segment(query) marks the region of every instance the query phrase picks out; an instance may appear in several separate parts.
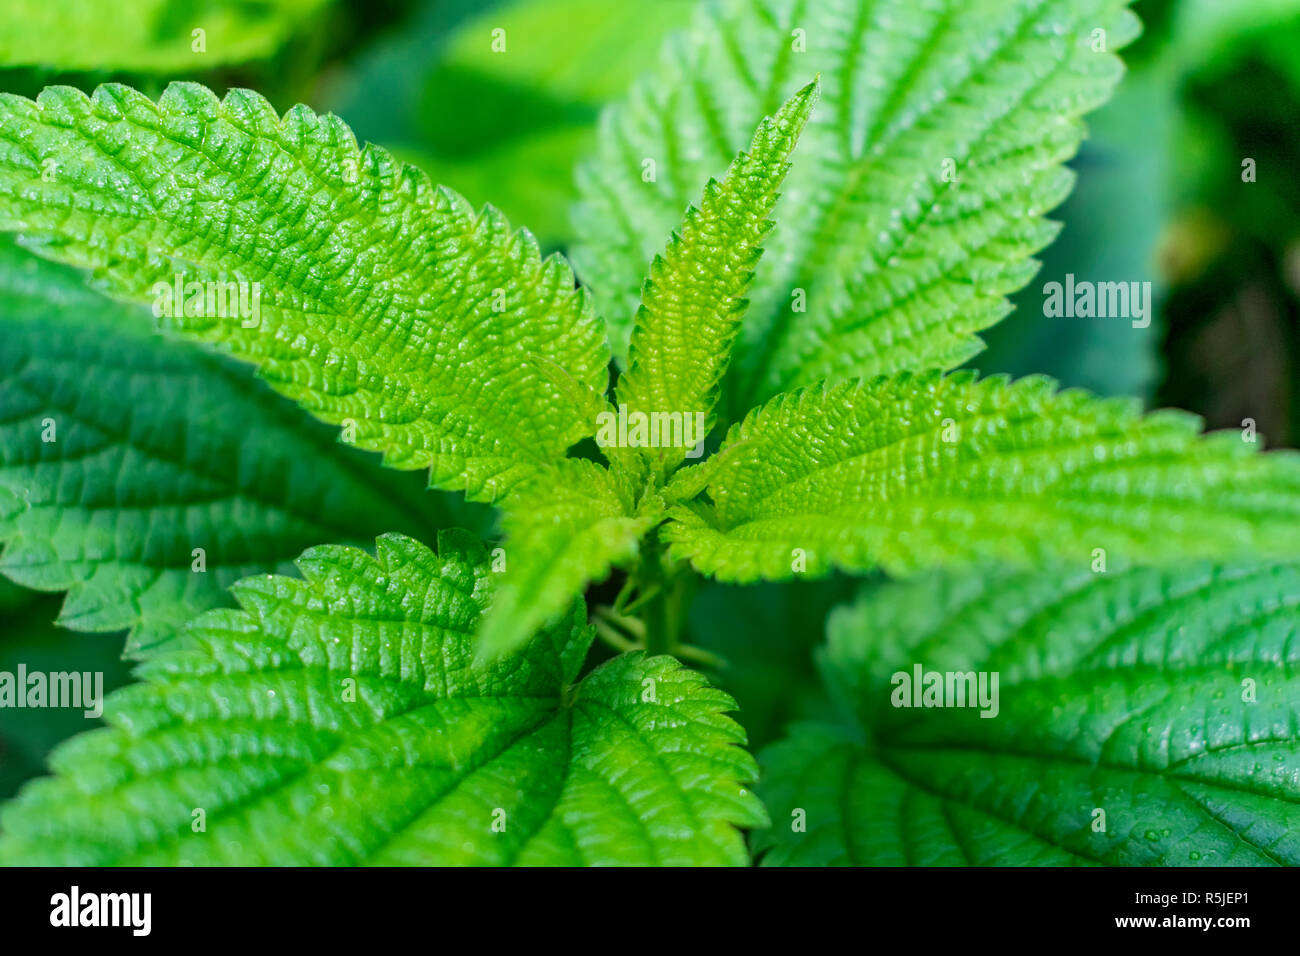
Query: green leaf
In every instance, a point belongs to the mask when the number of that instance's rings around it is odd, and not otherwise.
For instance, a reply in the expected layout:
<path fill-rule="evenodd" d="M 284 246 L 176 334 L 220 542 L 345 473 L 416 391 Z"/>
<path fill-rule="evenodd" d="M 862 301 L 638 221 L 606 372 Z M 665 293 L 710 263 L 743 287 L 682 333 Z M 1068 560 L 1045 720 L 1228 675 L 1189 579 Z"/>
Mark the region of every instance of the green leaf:
<path fill-rule="evenodd" d="M 770 114 L 808 75 L 821 74 L 823 95 L 784 190 L 787 215 L 771 243 L 751 294 L 752 304 L 737 350 L 731 406 L 738 413 L 779 392 L 821 380 L 959 365 L 981 349 L 975 333 L 1006 315 L 1006 295 L 1028 283 L 1037 265 L 1030 259 L 1057 231 L 1042 215 L 1063 200 L 1073 179 L 1061 164 L 1075 153 L 1085 132 L 1078 116 L 1105 101 L 1123 70 L 1115 52 L 1139 31 L 1123 0 L 817 0 L 726 0 L 701 17 L 690 39 L 672 47 L 663 67 L 605 119 L 598 151 L 580 173 L 581 204 L 575 214 L 584 239 L 574 255 L 584 282 L 597 289 L 617 351 L 627 339 L 636 294 L 657 240 L 674 224 L 701 181 L 722 169 L 746 139 L 751 117 Z M 656 161 L 654 180 L 644 181 L 645 160 Z M 1106 52 L 1096 52 L 1097 31 L 1104 31 Z"/>
<path fill-rule="evenodd" d="M 490 206 L 477 216 L 465 201 L 372 145 L 361 150 L 342 121 L 295 106 L 281 121 L 264 99 L 248 91 L 231 91 L 223 101 L 196 84 L 172 84 L 156 104 L 126 87 L 106 84 L 89 99 L 71 88 L 50 87 L 35 101 L 0 95 L 0 228 L 20 230 L 48 256 L 93 270 L 100 285 L 113 294 L 167 311 L 171 299 L 186 306 L 174 326 L 256 364 L 272 386 L 330 424 L 355 424 L 357 446 L 385 453 L 385 464 L 404 469 L 429 469 L 432 486 L 465 491 L 472 500 L 495 500 L 593 431 L 608 379 L 608 352 L 600 322 L 561 258 L 541 259 L 530 233 L 517 232 Z M 207 298 L 166 292 L 178 283 L 201 283 Z M 217 298 L 222 283 L 239 283 L 239 307 Z"/>
<path fill-rule="evenodd" d="M 295 411 L 234 363 L 152 333 L 147 311 L 116 304 L 89 290 L 76 272 L 30 256 L 0 236 L 0 545 L 0 572 L 29 588 L 69 592 L 58 623 L 76 630 L 130 630 L 127 649 L 133 652 L 170 637 L 188 618 L 228 600 L 226 588 L 245 575 L 272 568 L 288 569 L 302 549 L 326 541 L 364 542 L 389 529 L 422 533 L 478 517 L 423 490 L 414 477 L 380 471 L 358 452 L 339 444 L 336 433 Z"/>
<path fill-rule="evenodd" d="M 651 497 L 638 506 L 634 489 L 624 475 L 583 459 L 567 460 L 514 494 L 503 522 L 507 541 L 500 555 L 500 592 L 480 634 L 481 653 L 491 658 L 524 643 L 543 624 L 556 617 L 592 582 L 603 580 L 612 566 L 637 556 L 641 536 L 663 518 L 662 501 Z"/>
<path fill-rule="evenodd" d="M 747 858 L 739 826 L 760 826 L 766 818 L 748 786 L 756 771 L 739 726 L 723 715 L 734 703 L 671 658 L 627 654 L 604 665 L 571 687 L 592 637 L 581 606 L 519 653 L 488 664 L 476 664 L 472 636 L 489 597 L 493 577 L 481 546 L 461 533 L 442 533 L 436 554 L 411 539 L 387 534 L 377 541 L 377 556 L 342 546 L 311 549 L 298 561 L 304 580 L 267 576 L 246 579 L 234 589 L 242 611 L 212 611 L 192 624 L 192 649 L 158 655 L 139 670 L 145 681 L 111 697 L 105 710 L 112 728 L 82 736 L 58 749 L 51 762 L 59 777 L 35 782 L 0 815 L 0 859 L 6 862 L 112 864 L 744 864 Z"/>
<path fill-rule="evenodd" d="M 1300 565 L 1249 565 L 1103 574 L 1045 571 L 949 575 L 877 588 L 832 616 L 822 670 L 852 716 L 846 725 L 804 724 L 763 754 L 763 794 L 776 824 L 755 840 L 769 865 L 1300 865 L 1300 645 L 1293 639 L 1300 596 Z M 926 673 L 983 675 L 998 674 L 998 715 L 985 720 L 979 707 L 894 707 L 910 690 L 898 675 L 913 676 L 917 665 Z M 805 831 L 791 828 L 802 809 Z"/>
<path fill-rule="evenodd" d="M 799 91 L 775 115 L 760 122 L 748 151 L 742 151 L 733 161 L 722 183 L 709 179 L 700 206 L 688 208 L 680 232 L 674 232 L 664 254 L 655 257 L 646 280 L 631 339 L 629 367 L 618 383 L 619 402 L 627 404 L 630 414 L 655 415 L 679 414 L 686 420 L 703 422 L 695 438 L 702 441 L 712 424 L 720 384 L 747 306 L 745 295 L 762 252 L 762 243 L 774 224 L 770 218 L 778 197 L 778 190 L 790 166 L 789 158 L 816 102 L 816 80 Z M 645 451 L 666 471 L 685 459 L 685 445 Z"/>
<path fill-rule="evenodd" d="M 489 76 L 518 88 L 544 91 L 549 96 L 564 103 L 598 105 L 624 91 L 637 77 L 655 64 L 658 45 L 654 42 L 689 19 L 694 0 L 665 0 L 652 4 L 612 4 L 605 0 L 506 0 L 466 21 L 449 39 L 445 58 L 438 65 L 438 72 L 462 72 Z M 494 48 L 493 29 L 503 30 L 502 49 Z M 454 130 L 443 130 L 444 135 L 460 135 Z M 482 122 L 477 116 L 466 121 Z"/>
<path fill-rule="evenodd" d="M 75 71 L 111 69 L 145 72 L 205 71 L 221 65 L 265 58 L 281 47 L 294 32 L 321 15 L 330 0 L 205 0 L 197 5 L 191 0 L 133 0 L 126 4 L 106 4 L 97 0 L 6 0 L 6 16 L 0 22 L 0 66 L 42 66 Z"/>
<path fill-rule="evenodd" d="M 1295 0 L 1255 0 L 1247 4 L 1222 4 L 1207 0 L 1185 0 L 1174 9 L 1170 44 L 1184 68 L 1205 67 L 1221 75 L 1237 61 L 1260 55 L 1289 78 L 1296 95 L 1300 95 L 1300 67 L 1294 55 L 1295 32 L 1300 22 L 1300 3 Z"/>
<path fill-rule="evenodd" d="M 1078 390 L 1056 391 L 1054 383 L 1042 377 L 976 380 L 971 372 L 901 376 L 804 390 L 779 397 L 731 429 L 707 486 L 713 505 L 676 506 L 663 533 L 675 556 L 723 580 L 748 580 L 880 567 L 895 574 L 992 558 L 1024 564 L 1055 558 L 1084 568 L 1101 561 L 1113 569 L 1133 562 L 1191 557 L 1300 556 L 1300 458 L 1293 450 L 1261 454 L 1236 431 L 1201 436 L 1199 418 L 1171 410 L 1142 417 L 1135 399 L 1098 399 Z"/>

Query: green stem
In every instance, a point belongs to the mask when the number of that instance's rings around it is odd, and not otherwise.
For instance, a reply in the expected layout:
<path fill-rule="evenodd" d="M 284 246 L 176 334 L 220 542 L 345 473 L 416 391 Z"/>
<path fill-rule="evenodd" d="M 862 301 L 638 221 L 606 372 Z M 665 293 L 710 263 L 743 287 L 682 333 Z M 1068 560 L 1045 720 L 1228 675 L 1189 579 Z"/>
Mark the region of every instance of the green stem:
<path fill-rule="evenodd" d="M 593 622 L 599 638 L 620 653 L 631 651 L 638 649 L 638 645 L 624 636 L 612 625 L 605 620 L 598 617 Z"/>
<path fill-rule="evenodd" d="M 674 648 L 674 635 L 670 634 L 668 608 L 666 596 L 662 591 L 647 603 L 644 610 L 644 619 L 646 627 L 645 646 L 647 653 L 653 656 L 673 653 Z"/>
<path fill-rule="evenodd" d="M 726 659 L 705 649 L 684 643 L 679 643 L 676 650 L 676 656 L 685 661 L 689 661 L 718 670 L 724 669 L 729 665 Z"/>
<path fill-rule="evenodd" d="M 594 615 L 624 633 L 639 641 L 644 640 L 645 627 L 643 621 L 638 618 L 619 613 L 615 608 L 603 605 L 597 605 L 594 609 Z"/>
<path fill-rule="evenodd" d="M 648 655 L 673 654 L 678 638 L 673 629 L 670 603 L 672 596 L 661 559 L 659 544 L 653 538 L 647 541 L 643 554 L 642 570 L 646 581 L 642 591 L 647 597 L 642 607 L 642 616 L 645 626 L 644 645 Z"/>

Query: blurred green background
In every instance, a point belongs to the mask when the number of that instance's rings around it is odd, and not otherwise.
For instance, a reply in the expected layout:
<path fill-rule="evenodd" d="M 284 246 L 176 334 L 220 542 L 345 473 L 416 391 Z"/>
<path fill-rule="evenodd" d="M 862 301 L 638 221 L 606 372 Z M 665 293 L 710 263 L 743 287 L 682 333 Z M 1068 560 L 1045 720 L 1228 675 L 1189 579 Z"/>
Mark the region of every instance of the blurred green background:
<path fill-rule="evenodd" d="M 1300 0 L 1138 0 L 1145 35 L 1124 53 L 1131 72 L 1113 100 L 1090 118 L 1090 138 L 1073 164 L 1079 179 L 1073 195 L 1054 215 L 1065 227 L 1009 318 L 986 334 L 989 349 L 970 364 L 984 372 L 1041 373 L 1106 394 L 1138 394 L 1151 405 L 1175 405 L 1204 415 L 1210 426 L 1239 428 L 1250 417 L 1269 446 L 1300 443 Z M 574 198 L 573 167 L 596 131 L 599 112 L 655 60 L 665 37 L 692 17 L 695 0 L 135 0 L 127 9 L 77 0 L 8 0 L 6 20 L 42 23 L 47 48 L 9 43 L 0 27 L 0 64 L 0 90 L 35 95 L 45 84 L 66 83 L 88 90 L 104 80 L 123 80 L 154 96 L 173 79 L 196 79 L 218 90 L 244 85 L 261 91 L 282 111 L 298 101 L 340 114 L 363 140 L 378 142 L 479 204 L 491 200 L 550 249 L 563 250 L 573 238 L 566 210 Z M 707 583 L 696 597 L 687 640 L 726 659 L 711 675 L 736 696 L 755 747 L 771 741 L 787 720 L 822 713 L 810 649 L 820 642 L 826 610 L 849 596 L 850 583 L 839 579 L 742 589 Z M 61 597 L 28 593 L 0 581 L 0 671 L 17 666 L 103 670 L 109 689 L 129 680 L 120 636 L 66 632 L 51 626 Z M 1135 329 L 1125 320 L 1044 318 L 1042 285 L 1069 273 L 1081 279 L 1123 278 L 1152 282 L 1158 307 L 1149 329 Z M 77 712 L 0 710 L 0 799 L 39 771 L 52 744 L 88 726 Z M 208 22 L 208 70 L 196 74 L 175 48 L 178 24 Z M 1256 181 L 1242 188 L 1244 161 L 1253 160 Z M 492 51 L 497 29 L 505 29 L 505 54 Z M 42 62 L 73 64 L 73 71 L 44 68 Z"/>

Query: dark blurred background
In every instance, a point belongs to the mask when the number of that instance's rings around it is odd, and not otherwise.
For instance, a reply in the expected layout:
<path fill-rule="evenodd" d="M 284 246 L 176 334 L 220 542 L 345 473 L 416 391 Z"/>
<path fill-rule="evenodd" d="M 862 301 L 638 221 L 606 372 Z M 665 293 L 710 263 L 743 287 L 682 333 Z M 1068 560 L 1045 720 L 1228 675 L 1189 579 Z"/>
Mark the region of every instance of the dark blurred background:
<path fill-rule="evenodd" d="M 1150 405 L 1175 405 L 1205 416 L 1210 427 L 1240 428 L 1250 418 L 1269 447 L 1300 443 L 1300 0 L 1139 0 L 1134 8 L 1146 24 L 1144 35 L 1124 53 L 1130 73 L 1111 102 L 1089 118 L 1090 137 L 1074 163 L 1079 183 L 1055 216 L 1066 225 L 1008 319 L 985 335 L 990 348 L 970 364 L 983 371 L 1038 372 L 1106 394 L 1138 395 Z M 243 85 L 261 91 L 282 111 L 298 101 L 340 114 L 363 140 L 378 142 L 479 204 L 491 200 L 550 249 L 564 249 L 572 237 L 566 211 L 574 195 L 572 173 L 605 103 L 618 98 L 637 74 L 655 62 L 662 39 L 692 16 L 695 0 L 307 0 L 276 4 L 263 0 L 139 0 L 158 24 L 218 9 L 261 48 L 250 62 L 217 63 L 209 73 L 134 72 L 115 67 L 71 73 L 24 67 L 0 70 L 0 89 L 32 96 L 50 82 L 90 89 L 106 80 L 124 80 L 155 96 L 172 79 L 197 79 L 218 90 Z M 819 712 L 812 649 L 821 641 L 825 611 L 851 593 L 847 580 L 743 588 L 704 584 L 693 609 L 687 640 L 726 659 L 711 675 L 738 698 L 753 745 L 767 744 L 787 720 Z M 0 639 L 0 662 L 67 659 L 64 651 L 105 673 L 108 687 L 128 680 L 119 637 L 58 631 L 51 626 L 60 596 L 36 596 L 0 582 L 0 611 L 9 623 Z M 1081 279 L 1150 281 L 1157 297 L 1151 327 L 1136 330 L 1127 319 L 1051 319 L 1043 315 L 1043 284 L 1071 273 Z M 0 799 L 38 771 L 50 746 L 86 723 L 0 710 Z M 495 27 L 533 40 L 512 57 L 492 57 L 488 38 Z M 1242 182 L 1243 162 L 1253 161 L 1254 182 Z M 23 0 L 31 16 L 45 16 L 42 5 Z"/>

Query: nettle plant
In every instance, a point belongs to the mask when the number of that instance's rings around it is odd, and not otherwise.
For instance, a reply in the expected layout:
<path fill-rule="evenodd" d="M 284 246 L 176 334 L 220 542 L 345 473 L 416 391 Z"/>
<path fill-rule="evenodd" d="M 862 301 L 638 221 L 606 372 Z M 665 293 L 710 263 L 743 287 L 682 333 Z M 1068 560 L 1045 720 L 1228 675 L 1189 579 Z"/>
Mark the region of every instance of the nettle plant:
<path fill-rule="evenodd" d="M 954 368 L 971 358 L 1056 231 L 1042 216 L 1066 196 L 1083 113 L 1104 101 L 1123 69 L 1113 52 L 1137 33 L 1137 20 L 1116 0 L 964 0 L 952 3 L 742 0 L 712 8 L 602 125 L 595 154 L 580 170 L 578 284 L 565 261 L 373 145 L 360 149 L 342 121 L 297 106 L 281 118 L 256 94 L 175 83 L 155 102 L 121 85 L 0 98 L 0 225 L 20 238 L 3 249 L 4 373 L 0 520 L 6 573 L 28 587 L 69 591 L 61 622 L 86 630 L 128 629 L 140 680 L 107 701 L 108 726 L 67 742 L 1 818 L 3 860 L 41 863 L 586 864 L 939 863 L 1300 863 L 1300 640 L 1300 461 L 1229 434 L 1203 436 L 1194 417 Z M 728 697 L 684 661 L 704 656 L 681 640 L 693 584 L 701 575 L 745 584 L 835 571 L 872 574 L 859 600 L 833 614 L 820 664 L 840 719 L 796 725 L 757 765 Z M 359 461 L 349 444 L 502 512 L 502 543 L 444 527 L 451 513 Z M 253 363 L 269 387 L 343 433 L 304 425 L 218 353 Z M 583 593 L 614 573 L 617 598 L 588 612 Z M 598 634 L 624 651 L 596 667 L 583 667 Z"/>

